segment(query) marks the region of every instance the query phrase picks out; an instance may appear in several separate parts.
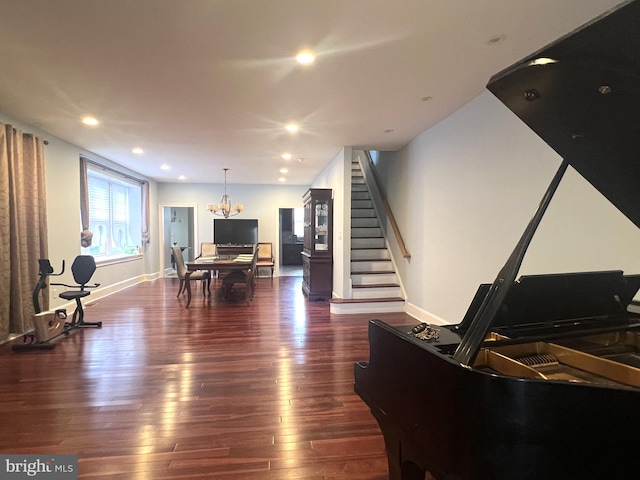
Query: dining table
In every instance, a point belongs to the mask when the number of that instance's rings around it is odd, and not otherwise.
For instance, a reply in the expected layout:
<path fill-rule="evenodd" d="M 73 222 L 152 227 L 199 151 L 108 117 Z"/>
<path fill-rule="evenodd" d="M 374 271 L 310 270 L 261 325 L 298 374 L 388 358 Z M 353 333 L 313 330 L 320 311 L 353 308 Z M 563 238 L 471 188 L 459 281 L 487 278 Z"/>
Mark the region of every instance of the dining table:
<path fill-rule="evenodd" d="M 185 275 L 185 284 L 187 295 L 187 301 L 185 309 L 189 307 L 191 300 L 191 283 L 189 280 L 190 275 L 196 271 L 201 271 L 205 270 L 210 271 L 213 277 L 213 272 L 218 272 L 219 275 L 225 275 L 231 272 L 240 270 L 247 270 L 251 268 L 253 258 L 253 254 L 240 254 L 236 255 L 221 255 L 210 257 L 200 257 L 192 261 L 186 263 L 187 271 Z"/>

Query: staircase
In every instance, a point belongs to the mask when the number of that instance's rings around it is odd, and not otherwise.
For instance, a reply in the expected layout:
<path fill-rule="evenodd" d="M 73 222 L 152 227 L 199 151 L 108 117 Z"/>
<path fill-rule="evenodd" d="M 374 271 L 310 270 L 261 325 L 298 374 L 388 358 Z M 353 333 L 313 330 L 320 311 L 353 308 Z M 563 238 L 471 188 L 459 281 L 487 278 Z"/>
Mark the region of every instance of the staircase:
<path fill-rule="evenodd" d="M 386 241 L 373 205 L 368 188 L 359 163 L 355 160 L 352 164 L 351 183 L 351 269 L 352 299 L 331 299 L 330 309 L 332 313 L 364 313 L 405 312 L 405 303 L 389 252 L 386 245 Z"/>

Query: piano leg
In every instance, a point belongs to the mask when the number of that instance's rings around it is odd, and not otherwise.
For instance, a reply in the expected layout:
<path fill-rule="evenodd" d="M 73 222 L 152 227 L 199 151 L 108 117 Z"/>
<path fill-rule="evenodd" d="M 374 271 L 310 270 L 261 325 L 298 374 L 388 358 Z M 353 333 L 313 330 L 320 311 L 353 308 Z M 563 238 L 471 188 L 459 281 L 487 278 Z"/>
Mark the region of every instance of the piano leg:
<path fill-rule="evenodd" d="M 434 479 L 430 475 L 426 476 L 427 472 L 409 459 L 414 458 L 408 450 L 412 450 L 407 443 L 403 443 L 401 434 L 395 426 L 386 421 L 386 415 L 383 413 L 377 414 L 372 409 L 372 412 L 377 419 L 382 431 L 385 442 L 388 460 L 389 480 L 421 480 Z"/>
<path fill-rule="evenodd" d="M 383 413 L 372 409 L 372 413 L 377 420 L 381 429 L 384 439 L 388 460 L 389 480 L 462 480 L 456 475 L 444 474 L 441 472 L 440 476 L 434 476 L 429 471 L 429 462 L 425 457 L 424 452 L 419 451 L 412 444 L 392 422 L 387 421 L 387 416 Z M 417 462 L 426 464 L 421 466 Z"/>

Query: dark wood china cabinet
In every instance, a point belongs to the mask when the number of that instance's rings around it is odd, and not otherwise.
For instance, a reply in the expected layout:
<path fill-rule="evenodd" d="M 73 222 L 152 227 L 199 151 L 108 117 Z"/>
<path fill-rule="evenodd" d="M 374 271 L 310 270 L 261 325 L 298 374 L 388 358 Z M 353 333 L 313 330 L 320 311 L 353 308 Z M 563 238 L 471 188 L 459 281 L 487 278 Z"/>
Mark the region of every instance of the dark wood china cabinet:
<path fill-rule="evenodd" d="M 314 188 L 309 190 L 303 195 L 304 207 L 304 239 L 303 250 L 301 254 L 303 267 L 303 279 L 302 288 L 305 295 L 311 300 L 330 300 L 332 293 L 332 233 L 333 214 L 332 189 L 318 189 Z"/>

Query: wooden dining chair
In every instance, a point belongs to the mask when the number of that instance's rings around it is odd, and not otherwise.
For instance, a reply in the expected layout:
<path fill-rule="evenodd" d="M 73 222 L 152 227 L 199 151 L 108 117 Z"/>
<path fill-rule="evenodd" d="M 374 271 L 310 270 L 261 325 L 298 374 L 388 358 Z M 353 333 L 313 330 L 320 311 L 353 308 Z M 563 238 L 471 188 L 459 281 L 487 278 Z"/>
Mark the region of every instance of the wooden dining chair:
<path fill-rule="evenodd" d="M 180 281 L 177 297 L 179 297 L 185 290 L 185 282 L 187 270 L 180 246 L 175 245 L 171 247 L 175 258 L 176 269 L 178 277 Z M 202 287 L 203 297 L 205 294 L 205 286 L 209 292 L 210 290 L 211 275 L 209 271 L 193 271 L 189 277 L 189 281 L 202 281 Z"/>
<path fill-rule="evenodd" d="M 257 263 L 256 265 L 258 270 L 263 267 L 270 268 L 270 276 L 272 280 L 275 266 L 275 258 L 273 252 L 272 242 L 259 242 L 258 245 L 259 250 L 258 251 Z"/>
<path fill-rule="evenodd" d="M 201 242 L 200 254 L 195 258 L 208 258 L 217 257 L 218 253 L 217 245 L 212 242 Z M 219 272 L 217 270 L 211 272 L 211 275 L 217 279 L 219 275 Z"/>
<path fill-rule="evenodd" d="M 200 255 L 196 258 L 209 258 L 217 256 L 217 247 L 215 243 L 211 242 L 201 242 Z"/>
<path fill-rule="evenodd" d="M 248 306 L 250 304 L 254 294 L 256 284 L 255 281 L 255 276 L 257 268 L 257 263 L 259 248 L 259 246 L 256 246 L 250 266 L 245 270 L 237 270 L 231 272 L 223 278 L 223 282 L 222 289 L 224 298 L 229 299 L 232 292 L 237 290 L 237 286 L 245 290 L 245 300 Z"/>

